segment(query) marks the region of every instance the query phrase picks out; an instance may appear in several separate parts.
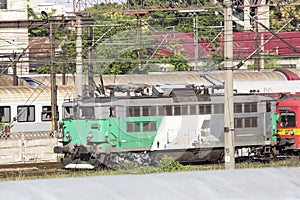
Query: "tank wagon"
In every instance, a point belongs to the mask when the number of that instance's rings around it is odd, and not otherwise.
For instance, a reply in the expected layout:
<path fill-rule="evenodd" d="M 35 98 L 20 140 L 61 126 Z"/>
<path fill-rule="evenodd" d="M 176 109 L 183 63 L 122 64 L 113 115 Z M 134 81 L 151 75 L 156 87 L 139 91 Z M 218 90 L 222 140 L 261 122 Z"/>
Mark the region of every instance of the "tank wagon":
<path fill-rule="evenodd" d="M 62 162 L 66 168 L 88 168 L 109 167 L 114 168 L 128 161 L 146 165 L 156 162 L 161 156 L 166 155 L 170 156 L 182 163 L 186 163 L 206 161 L 223 161 L 224 143 L 224 96 L 220 94 L 210 94 L 205 88 L 202 92 L 190 86 L 172 88 L 155 86 L 152 90 L 146 89 L 136 96 L 131 96 L 129 90 L 122 91 L 123 97 L 112 94 L 108 97 L 101 97 L 89 99 L 78 99 L 63 103 L 63 118 L 60 122 L 62 134 L 62 146 L 54 147 L 54 152 L 63 154 Z M 275 103 L 273 98 L 265 96 L 235 94 L 234 99 L 235 143 L 237 158 L 252 156 L 258 158 L 269 157 L 271 153 L 272 126 L 271 121 L 272 113 L 275 109 Z"/>

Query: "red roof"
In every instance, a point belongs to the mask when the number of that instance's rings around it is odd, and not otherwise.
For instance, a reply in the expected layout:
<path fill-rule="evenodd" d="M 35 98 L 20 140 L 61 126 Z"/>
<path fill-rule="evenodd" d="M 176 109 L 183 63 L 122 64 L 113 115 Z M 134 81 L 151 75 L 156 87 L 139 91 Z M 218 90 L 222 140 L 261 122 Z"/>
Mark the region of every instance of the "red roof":
<path fill-rule="evenodd" d="M 154 36 L 158 39 L 155 42 L 156 45 L 162 44 L 161 45 L 157 54 L 165 54 L 167 55 L 171 53 L 166 49 L 174 44 L 178 45 L 177 49 L 176 47 L 176 52 L 183 52 L 181 53 L 187 57 L 185 58 L 192 59 L 195 57 L 194 54 L 194 40 L 193 33 L 179 33 L 175 32 L 177 33 L 168 33 L 158 34 Z M 205 57 L 209 56 L 209 50 L 207 47 L 209 43 L 210 42 L 204 41 L 198 41 L 198 47 L 199 57 Z M 152 49 L 153 53 L 156 49 Z"/>
<path fill-rule="evenodd" d="M 264 45 L 263 49 L 265 53 L 269 53 L 269 55 L 289 56 L 300 56 L 300 36 L 300 32 L 284 32 L 278 33 L 278 36 L 283 39 L 294 47 L 299 50 L 299 52 L 297 52 L 291 48 L 286 44 L 279 39 L 279 38 L 268 32 L 262 32 L 258 33 L 258 43 L 259 46 L 264 42 L 268 40 L 269 38 L 273 36 L 273 37 L 269 42 Z M 254 50 L 255 42 L 255 32 L 234 32 L 234 36 L 233 40 L 234 44 L 233 50 L 234 54 L 234 57 L 245 57 L 251 54 L 255 49 Z M 223 41 L 223 37 L 222 36 L 221 41 Z"/>

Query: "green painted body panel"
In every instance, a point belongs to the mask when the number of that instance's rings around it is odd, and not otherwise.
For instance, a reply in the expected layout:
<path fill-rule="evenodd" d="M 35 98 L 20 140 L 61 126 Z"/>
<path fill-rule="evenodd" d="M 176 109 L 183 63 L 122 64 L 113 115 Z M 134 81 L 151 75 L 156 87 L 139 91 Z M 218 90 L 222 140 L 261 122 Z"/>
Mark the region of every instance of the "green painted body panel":
<path fill-rule="evenodd" d="M 162 117 L 141 117 L 119 118 L 95 119 L 81 119 L 63 120 L 64 128 L 64 141 L 68 141 L 65 134 L 69 132 L 72 138 L 70 144 L 85 145 L 88 143 L 87 138 L 90 133 L 92 133 L 92 137 L 89 142 L 99 145 L 99 147 L 104 148 L 116 147 L 117 148 L 128 148 L 147 147 L 151 147 L 157 134 L 157 131 L 161 124 Z M 155 123 L 155 130 L 151 128 L 151 131 L 144 131 L 144 123 L 150 122 Z M 134 132 L 128 132 L 127 123 L 137 124 L 138 130 L 136 128 Z"/>

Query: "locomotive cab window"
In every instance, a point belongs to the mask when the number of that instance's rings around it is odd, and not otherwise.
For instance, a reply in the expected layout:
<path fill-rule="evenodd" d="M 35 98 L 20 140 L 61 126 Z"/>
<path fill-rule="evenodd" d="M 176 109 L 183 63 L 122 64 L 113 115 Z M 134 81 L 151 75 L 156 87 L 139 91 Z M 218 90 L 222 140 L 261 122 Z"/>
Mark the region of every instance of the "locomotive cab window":
<path fill-rule="evenodd" d="M 11 110 L 10 106 L 0 106 L 0 119 L 2 123 L 7 123 L 11 121 Z"/>
<path fill-rule="evenodd" d="M 63 106 L 63 118 L 66 119 L 74 118 L 76 115 L 76 108 L 74 107 L 65 106 L 64 108 Z"/>
<path fill-rule="evenodd" d="M 94 107 L 90 106 L 82 106 L 84 107 L 80 107 L 80 117 L 83 118 L 94 118 L 95 114 Z"/>
<path fill-rule="evenodd" d="M 29 106 L 18 106 L 17 109 L 17 114 L 18 116 L 17 121 L 20 122 L 34 122 L 35 120 L 35 106 L 31 105 Z"/>
<path fill-rule="evenodd" d="M 281 112 L 280 115 L 280 126 L 283 127 L 294 127 L 296 124 L 296 116 L 294 112 Z"/>

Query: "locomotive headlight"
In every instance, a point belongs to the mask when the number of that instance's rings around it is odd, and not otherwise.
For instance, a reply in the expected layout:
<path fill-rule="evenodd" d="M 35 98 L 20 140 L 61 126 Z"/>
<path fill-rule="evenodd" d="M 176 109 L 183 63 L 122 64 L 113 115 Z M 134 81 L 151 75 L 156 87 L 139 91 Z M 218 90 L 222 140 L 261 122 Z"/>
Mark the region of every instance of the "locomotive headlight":
<path fill-rule="evenodd" d="M 89 141 L 92 139 L 93 135 L 93 133 L 91 132 L 89 132 L 87 137 L 86 140 Z"/>
<path fill-rule="evenodd" d="M 294 131 L 293 128 L 290 132 L 291 135 L 294 135 Z"/>
<path fill-rule="evenodd" d="M 67 138 L 69 142 L 70 140 L 71 142 L 72 138 L 70 134 L 70 132 L 67 132 L 66 134 L 66 138 Z"/>
<path fill-rule="evenodd" d="M 285 132 L 286 136 L 289 132 L 289 130 L 286 130 Z"/>

